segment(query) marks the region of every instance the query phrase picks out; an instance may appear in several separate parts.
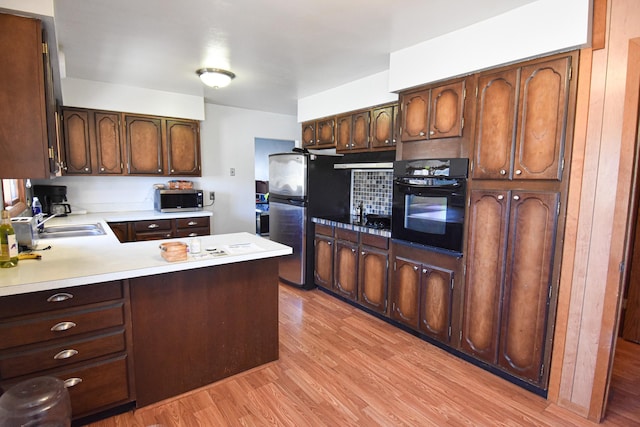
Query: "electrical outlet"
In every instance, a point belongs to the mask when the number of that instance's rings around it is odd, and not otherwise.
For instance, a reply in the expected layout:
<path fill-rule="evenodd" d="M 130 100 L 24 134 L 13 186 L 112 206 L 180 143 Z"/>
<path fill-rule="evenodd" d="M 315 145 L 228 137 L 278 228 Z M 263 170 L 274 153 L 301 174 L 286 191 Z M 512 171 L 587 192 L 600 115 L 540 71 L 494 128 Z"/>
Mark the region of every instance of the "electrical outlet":
<path fill-rule="evenodd" d="M 235 176 L 235 168 L 230 168 L 230 176 Z"/>
<path fill-rule="evenodd" d="M 215 192 L 210 192 L 209 195 L 209 200 L 211 201 L 215 201 Z"/>

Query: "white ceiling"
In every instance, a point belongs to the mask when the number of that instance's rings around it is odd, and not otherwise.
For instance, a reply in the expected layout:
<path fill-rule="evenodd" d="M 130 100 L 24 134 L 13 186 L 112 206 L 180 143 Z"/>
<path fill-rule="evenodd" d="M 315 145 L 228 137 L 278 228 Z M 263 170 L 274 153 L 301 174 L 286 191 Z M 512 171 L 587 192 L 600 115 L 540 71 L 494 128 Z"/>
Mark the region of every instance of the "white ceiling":
<path fill-rule="evenodd" d="M 113 83 L 205 97 L 209 103 L 295 115 L 298 99 L 389 69 L 389 53 L 473 24 L 537 0 L 220 0 L 55 0 L 55 25 L 59 48 L 64 56 L 63 69 L 67 77 Z M 205 87 L 194 72 L 201 67 L 226 68 L 238 75 L 229 87 L 215 90 Z"/>

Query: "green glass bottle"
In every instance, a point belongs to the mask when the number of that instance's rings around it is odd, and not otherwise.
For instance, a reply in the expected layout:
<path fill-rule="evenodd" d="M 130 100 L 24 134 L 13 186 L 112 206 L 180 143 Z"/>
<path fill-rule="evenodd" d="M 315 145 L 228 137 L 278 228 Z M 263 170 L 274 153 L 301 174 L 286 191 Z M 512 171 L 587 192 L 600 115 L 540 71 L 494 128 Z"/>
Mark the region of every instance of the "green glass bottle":
<path fill-rule="evenodd" d="M 12 228 L 10 213 L 6 210 L 2 210 L 2 221 L 0 224 L 0 268 L 8 268 L 17 266 L 18 262 L 18 244 L 13 227 Z"/>

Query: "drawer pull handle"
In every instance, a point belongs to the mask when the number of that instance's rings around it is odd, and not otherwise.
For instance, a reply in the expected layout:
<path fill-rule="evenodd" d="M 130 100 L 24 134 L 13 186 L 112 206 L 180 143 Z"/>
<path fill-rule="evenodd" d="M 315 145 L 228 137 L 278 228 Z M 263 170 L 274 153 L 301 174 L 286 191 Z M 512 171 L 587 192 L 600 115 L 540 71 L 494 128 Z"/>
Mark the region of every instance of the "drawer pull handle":
<path fill-rule="evenodd" d="M 55 325 L 51 327 L 51 331 L 65 331 L 72 328 L 76 326 L 77 325 L 73 322 L 67 321 L 63 322 L 60 322 Z"/>
<path fill-rule="evenodd" d="M 198 236 L 198 234 L 194 232 L 192 233 L 191 234 L 190 232 L 189 237 L 194 237 Z"/>
<path fill-rule="evenodd" d="M 47 302 L 59 302 L 68 300 L 73 298 L 73 294 L 67 293 L 57 293 L 47 298 Z"/>
<path fill-rule="evenodd" d="M 149 227 L 146 228 L 150 229 L 154 229 L 159 227 L 159 225 L 155 223 L 153 223 L 147 226 Z"/>
<path fill-rule="evenodd" d="M 54 356 L 54 359 L 59 360 L 67 359 L 74 356 L 78 354 L 78 351 L 74 349 L 67 349 L 59 352 Z"/>
<path fill-rule="evenodd" d="M 194 226 L 199 224 L 195 221 L 189 221 L 187 225 L 190 226 Z"/>
<path fill-rule="evenodd" d="M 83 381 L 81 378 L 77 377 L 72 377 L 74 378 L 71 378 L 64 380 L 64 385 L 66 388 L 70 388 L 75 386 L 82 382 Z"/>

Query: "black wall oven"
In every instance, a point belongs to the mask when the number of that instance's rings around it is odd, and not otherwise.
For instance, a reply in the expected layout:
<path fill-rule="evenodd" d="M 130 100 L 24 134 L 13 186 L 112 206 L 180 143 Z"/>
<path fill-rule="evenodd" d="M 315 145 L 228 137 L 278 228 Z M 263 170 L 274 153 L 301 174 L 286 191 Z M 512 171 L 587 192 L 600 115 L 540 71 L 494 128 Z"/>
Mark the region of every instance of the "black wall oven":
<path fill-rule="evenodd" d="M 468 173 L 468 158 L 453 158 L 451 159 L 427 159 L 398 161 L 394 162 L 394 180 L 392 214 L 392 238 L 407 241 L 458 254 L 462 253 L 465 214 L 466 184 Z"/>

